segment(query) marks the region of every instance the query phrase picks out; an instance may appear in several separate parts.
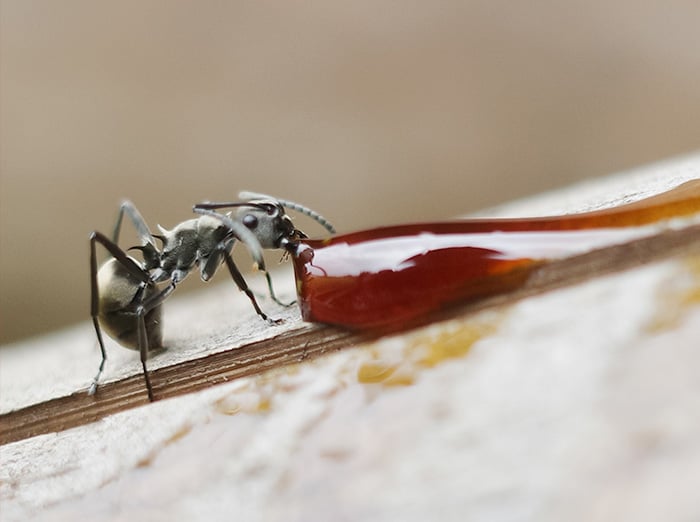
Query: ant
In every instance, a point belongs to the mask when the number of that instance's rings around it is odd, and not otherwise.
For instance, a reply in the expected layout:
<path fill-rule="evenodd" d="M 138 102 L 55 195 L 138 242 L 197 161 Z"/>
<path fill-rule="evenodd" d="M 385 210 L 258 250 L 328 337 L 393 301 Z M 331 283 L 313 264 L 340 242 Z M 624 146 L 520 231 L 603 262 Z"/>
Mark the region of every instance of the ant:
<path fill-rule="evenodd" d="M 237 239 L 247 247 L 256 265 L 265 275 L 270 295 L 275 302 L 287 307 L 294 303 L 282 303 L 275 295 L 270 276 L 265 267 L 262 250 L 280 248 L 290 240 L 308 237 L 295 227 L 284 208 L 297 211 L 314 219 L 332 234 L 336 231 L 327 220 L 314 211 L 297 203 L 251 192 L 241 192 L 239 196 L 246 201 L 221 204 L 204 203 L 193 208 L 199 217 L 187 220 L 168 230 L 158 225 L 160 234 L 152 234 L 137 208 L 129 201 L 122 202 L 111 239 L 96 230 L 90 234 L 91 258 L 91 315 L 102 357 L 98 371 L 89 389 L 89 395 L 95 394 L 107 358 L 102 335 L 103 329 L 114 339 L 125 347 L 139 350 L 148 397 L 153 402 L 154 396 L 146 363 L 149 353 L 163 347 L 162 338 L 162 304 L 173 293 L 177 286 L 194 268 L 199 267 L 201 281 L 208 282 L 222 264 L 226 264 L 230 274 L 239 289 L 246 294 L 257 314 L 271 325 L 281 323 L 263 312 L 230 255 Z M 130 218 L 141 243 L 127 250 L 141 250 L 143 261 L 128 255 L 118 244 L 122 222 L 125 215 Z M 96 247 L 99 242 L 112 256 L 98 269 Z M 212 208 L 239 207 L 236 216 L 221 215 Z M 167 286 L 160 288 L 157 284 L 167 282 Z M 156 244 L 156 239 L 163 245 L 160 249 Z"/>

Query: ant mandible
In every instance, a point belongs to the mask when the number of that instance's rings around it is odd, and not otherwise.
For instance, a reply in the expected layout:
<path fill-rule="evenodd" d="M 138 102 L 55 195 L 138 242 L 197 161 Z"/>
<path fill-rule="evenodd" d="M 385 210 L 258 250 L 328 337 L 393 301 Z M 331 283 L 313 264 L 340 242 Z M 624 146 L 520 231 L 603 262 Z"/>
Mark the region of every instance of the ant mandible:
<path fill-rule="evenodd" d="M 200 204 L 193 209 L 200 217 L 187 220 L 168 230 L 158 226 L 160 234 L 152 234 L 140 213 L 130 201 L 124 201 L 121 206 L 111 239 L 96 230 L 90 234 L 91 258 L 91 315 L 102 357 L 98 370 L 89 389 L 89 394 L 95 394 L 107 358 L 102 333 L 103 329 L 114 339 L 125 347 L 139 350 L 149 401 L 154 401 L 154 397 L 146 362 L 150 351 L 162 348 L 162 303 L 173 293 L 177 286 L 195 267 L 199 267 L 201 279 L 207 283 L 224 262 L 238 288 L 247 295 L 257 314 L 268 323 L 275 324 L 281 321 L 271 319 L 260 308 L 252 292 L 230 255 L 236 240 L 241 241 L 248 249 L 258 269 L 264 272 L 270 294 L 274 301 L 286 307 L 292 303 L 282 303 L 275 295 L 270 276 L 265 267 L 262 249 L 280 248 L 287 240 L 306 237 L 304 233 L 295 228 L 284 208 L 297 211 L 314 219 L 330 232 L 335 233 L 331 224 L 317 213 L 297 203 L 251 192 L 241 192 L 240 197 L 248 201 L 222 204 Z M 143 258 L 142 262 L 128 255 L 118 244 L 122 222 L 125 215 L 131 220 L 141 244 L 127 250 L 141 250 Z M 96 247 L 99 242 L 112 256 L 98 269 Z M 224 207 L 239 207 L 235 218 L 217 213 L 211 209 Z M 157 284 L 167 282 L 167 286 L 160 288 Z M 156 240 L 161 242 L 162 248 L 158 248 Z"/>

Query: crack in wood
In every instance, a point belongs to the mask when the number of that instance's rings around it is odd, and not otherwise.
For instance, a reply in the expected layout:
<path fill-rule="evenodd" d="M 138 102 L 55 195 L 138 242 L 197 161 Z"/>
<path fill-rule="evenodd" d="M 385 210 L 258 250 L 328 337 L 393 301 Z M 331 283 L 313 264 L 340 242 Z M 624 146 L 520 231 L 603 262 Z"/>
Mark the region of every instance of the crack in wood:
<path fill-rule="evenodd" d="M 376 332 L 354 332 L 323 325 L 317 325 L 311 328 L 294 329 L 275 337 L 153 370 L 150 373 L 157 399 L 164 399 L 186 394 L 278 367 L 316 358 L 324 354 L 368 342 L 399 330 Z M 694 225 L 678 230 L 667 230 L 652 236 L 570 257 L 544 263 L 516 290 L 477 301 L 454 306 L 399 329 L 408 330 L 431 322 L 466 316 L 488 308 L 500 307 L 543 292 L 575 284 L 592 278 L 673 257 L 700 253 L 700 225 Z M 0 415 L 0 444 L 6 444 L 38 435 L 61 431 L 97 421 L 109 415 L 148 404 L 143 382 L 143 376 L 139 374 L 114 382 L 101 385 L 96 396 L 88 396 L 86 389 Z"/>

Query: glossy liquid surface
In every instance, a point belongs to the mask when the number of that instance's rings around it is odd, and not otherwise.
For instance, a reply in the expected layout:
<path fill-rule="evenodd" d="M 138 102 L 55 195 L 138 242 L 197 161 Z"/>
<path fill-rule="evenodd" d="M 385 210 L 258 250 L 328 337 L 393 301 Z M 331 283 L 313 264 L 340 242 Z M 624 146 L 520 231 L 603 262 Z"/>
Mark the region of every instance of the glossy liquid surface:
<path fill-rule="evenodd" d="M 520 286 L 539 265 L 549 260 L 571 256 L 609 245 L 622 243 L 653 233 L 655 222 L 700 212 L 700 180 L 693 180 L 665 193 L 630 204 L 588 213 L 526 219 L 484 219 L 391 226 L 336 236 L 327 240 L 303 240 L 292 250 L 299 302 L 304 320 L 339 325 L 356 329 L 379 329 L 407 325 L 447 306 L 509 291 Z"/>

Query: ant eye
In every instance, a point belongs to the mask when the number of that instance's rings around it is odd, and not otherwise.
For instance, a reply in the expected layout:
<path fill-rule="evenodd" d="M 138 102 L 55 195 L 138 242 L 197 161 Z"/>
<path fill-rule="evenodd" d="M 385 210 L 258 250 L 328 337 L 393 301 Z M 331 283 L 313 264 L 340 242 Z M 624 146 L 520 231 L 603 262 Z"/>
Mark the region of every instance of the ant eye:
<path fill-rule="evenodd" d="M 256 228 L 258 224 L 258 218 L 252 214 L 248 214 L 243 217 L 242 222 L 246 227 L 252 230 Z"/>

